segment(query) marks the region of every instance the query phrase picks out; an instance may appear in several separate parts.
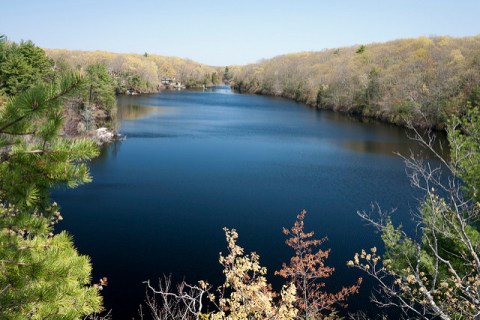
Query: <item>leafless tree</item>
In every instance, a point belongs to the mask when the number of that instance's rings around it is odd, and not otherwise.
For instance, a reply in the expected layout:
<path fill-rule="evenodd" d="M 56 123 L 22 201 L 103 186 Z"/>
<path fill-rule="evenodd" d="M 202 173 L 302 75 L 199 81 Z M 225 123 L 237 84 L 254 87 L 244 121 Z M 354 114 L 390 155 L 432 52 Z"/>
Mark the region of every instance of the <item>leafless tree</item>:
<path fill-rule="evenodd" d="M 479 221 L 480 205 L 465 189 L 466 185 L 462 180 L 466 163 L 478 166 L 478 144 L 470 150 L 460 132 L 460 125 L 464 131 L 469 126 L 478 127 L 478 112 L 470 124 L 454 119 L 447 130 L 449 138 L 451 158 L 447 160 L 435 146 L 435 137 L 430 133 L 422 134 L 412 127 L 414 138 L 440 161 L 441 165 L 436 167 L 413 154 L 403 157 L 411 184 L 425 195 L 420 201 L 418 209 L 412 212 L 416 227 L 412 235 L 400 228 L 393 227 L 388 212 L 383 211 L 377 204 L 370 212 L 363 211 L 358 213 L 360 217 L 381 231 L 388 255 L 384 258 L 377 254 L 376 247 L 356 255 L 349 265 L 364 270 L 378 282 L 378 289 L 372 295 L 372 301 L 381 307 L 398 307 L 402 312 L 402 317 L 406 319 L 478 319 L 480 315 L 480 259 L 479 255 L 480 241 L 478 229 L 475 225 Z"/>
<path fill-rule="evenodd" d="M 177 289 L 172 291 L 171 276 L 165 276 L 159 280 L 158 288 L 154 288 L 149 281 L 143 282 L 146 286 L 146 298 L 145 303 L 152 318 L 156 320 L 180 320 L 199 319 L 200 312 L 202 311 L 204 299 L 210 287 L 207 283 L 200 281 L 198 285 L 190 285 L 183 281 L 175 288 Z M 141 320 L 144 317 L 143 310 L 142 307 L 139 311 Z"/>
<path fill-rule="evenodd" d="M 96 313 L 94 314 L 89 315 L 85 317 L 84 316 L 84 320 L 111 320 L 112 318 L 111 314 L 111 310 L 109 310 L 109 311 L 103 314 L 104 313 L 98 314 Z"/>

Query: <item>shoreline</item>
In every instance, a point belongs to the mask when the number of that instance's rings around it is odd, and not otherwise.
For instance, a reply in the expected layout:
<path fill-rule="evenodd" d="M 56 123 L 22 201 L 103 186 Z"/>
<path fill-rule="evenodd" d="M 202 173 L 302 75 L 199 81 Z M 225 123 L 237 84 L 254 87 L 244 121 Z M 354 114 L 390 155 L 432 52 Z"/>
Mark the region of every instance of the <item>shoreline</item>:
<path fill-rule="evenodd" d="M 231 87 L 236 93 L 241 94 L 251 94 L 272 97 L 277 97 L 282 98 L 302 104 L 310 108 L 317 110 L 321 110 L 333 112 L 348 116 L 365 123 L 366 122 L 378 122 L 384 124 L 396 126 L 398 127 L 409 128 L 409 125 L 406 120 L 402 120 L 397 122 L 389 120 L 388 117 L 383 117 L 373 114 L 370 115 L 361 113 L 362 107 L 358 106 L 345 110 L 332 106 L 328 106 L 323 108 L 318 106 L 318 105 L 306 102 L 299 99 L 295 99 L 284 95 L 278 95 L 260 92 L 251 92 L 245 89 L 243 90 L 235 85 L 231 85 Z M 424 123 L 417 123 L 414 121 L 411 122 L 413 127 L 425 130 L 430 130 L 436 132 L 445 132 L 444 125 L 434 124 L 433 126 L 429 126 Z"/>

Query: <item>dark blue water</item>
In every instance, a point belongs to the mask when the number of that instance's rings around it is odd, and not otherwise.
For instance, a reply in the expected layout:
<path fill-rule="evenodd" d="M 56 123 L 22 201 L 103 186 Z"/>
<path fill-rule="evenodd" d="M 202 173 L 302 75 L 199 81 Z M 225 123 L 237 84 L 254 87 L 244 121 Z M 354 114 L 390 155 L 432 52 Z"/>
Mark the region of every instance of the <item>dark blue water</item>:
<path fill-rule="evenodd" d="M 54 197 L 62 206 L 65 219 L 60 226 L 72 233 L 79 251 L 92 257 L 95 279 L 106 274 L 111 282 L 104 293 L 106 308 L 113 308 L 114 319 L 131 319 L 145 296 L 142 281 L 168 274 L 192 282 L 204 279 L 216 284 L 223 280 L 217 255 L 226 248 L 222 227 L 236 228 L 240 234 L 239 243 L 249 251 L 257 251 L 276 286 L 281 281 L 272 275 L 291 256 L 281 229 L 292 225 L 298 212 L 307 209 L 306 229 L 315 231 L 318 237 L 328 236 L 329 241 L 324 245 L 333 249 L 327 264 L 337 269 L 329 284 L 334 287 L 352 284 L 360 274 L 344 265 L 359 250 L 379 244 L 379 236 L 357 216 L 357 210 L 369 209 L 371 202 L 377 201 L 385 208 L 398 207 L 396 219 L 408 224 L 408 210 L 417 206 L 401 160 L 394 152 L 407 153 L 417 145 L 407 138 L 404 129 L 377 123 L 365 123 L 333 113 L 316 111 L 295 102 L 262 96 L 233 94 L 228 88 L 216 88 L 209 92 L 171 91 L 136 97 L 118 97 L 120 132 L 127 136 L 127 140 L 108 146 L 90 166 L 94 182 L 74 190 L 55 190 Z M 351 311 L 368 305 L 369 287 L 368 280 L 360 294 L 349 299 Z"/>

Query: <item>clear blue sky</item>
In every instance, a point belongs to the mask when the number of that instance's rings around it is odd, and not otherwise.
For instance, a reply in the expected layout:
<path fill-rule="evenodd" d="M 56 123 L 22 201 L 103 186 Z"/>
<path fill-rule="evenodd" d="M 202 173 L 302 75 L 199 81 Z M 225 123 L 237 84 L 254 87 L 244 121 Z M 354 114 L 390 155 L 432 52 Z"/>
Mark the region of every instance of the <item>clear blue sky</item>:
<path fill-rule="evenodd" d="M 465 36 L 480 34 L 480 0 L 329 0 L 293 0 L 285 1 L 255 0 L 218 1 L 162 0 L 76 0 L 4 0 L 0 7 L 0 34 L 6 34 L 12 41 L 31 40 L 41 47 L 87 50 L 100 50 L 129 53 L 151 53 L 184 57 L 212 65 L 244 64 L 286 53 L 304 51 L 316 51 L 329 48 L 375 42 L 382 42 L 399 38 L 436 35 Z"/>

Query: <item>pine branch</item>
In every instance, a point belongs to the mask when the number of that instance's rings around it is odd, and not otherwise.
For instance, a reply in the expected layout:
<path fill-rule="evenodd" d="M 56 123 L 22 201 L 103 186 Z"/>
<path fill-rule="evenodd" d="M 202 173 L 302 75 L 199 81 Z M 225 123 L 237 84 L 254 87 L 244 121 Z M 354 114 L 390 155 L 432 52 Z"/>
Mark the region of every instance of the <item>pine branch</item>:
<path fill-rule="evenodd" d="M 24 119 L 28 114 L 28 113 L 7 124 L 0 128 L 0 133 L 4 133 L 3 131 L 8 128 Z"/>
<path fill-rule="evenodd" d="M 53 96 L 49 98 L 44 101 L 46 103 L 52 102 L 66 95 L 72 91 L 79 86 L 81 80 L 80 78 L 76 78 L 71 84 Z M 16 119 L 0 128 L 0 134 L 5 134 L 4 130 L 23 120 L 23 119 L 27 117 L 27 115 L 37 110 L 38 104 L 35 100 L 30 111 Z"/>
<path fill-rule="evenodd" d="M 78 80 L 71 85 L 52 97 L 48 98 L 45 102 L 51 102 L 56 100 L 69 93 L 75 89 L 80 84 L 80 80 Z"/>
<path fill-rule="evenodd" d="M 38 149 L 36 149 L 34 150 L 27 151 L 20 153 L 23 154 L 39 154 L 52 153 L 61 152 L 57 150 Z"/>
<path fill-rule="evenodd" d="M 26 132 L 22 133 L 20 132 L 16 133 L 18 132 L 14 132 L 2 131 L 4 132 L 0 132 L 0 133 L 10 135 L 34 135 L 36 134 L 35 130 L 34 132 Z"/>

